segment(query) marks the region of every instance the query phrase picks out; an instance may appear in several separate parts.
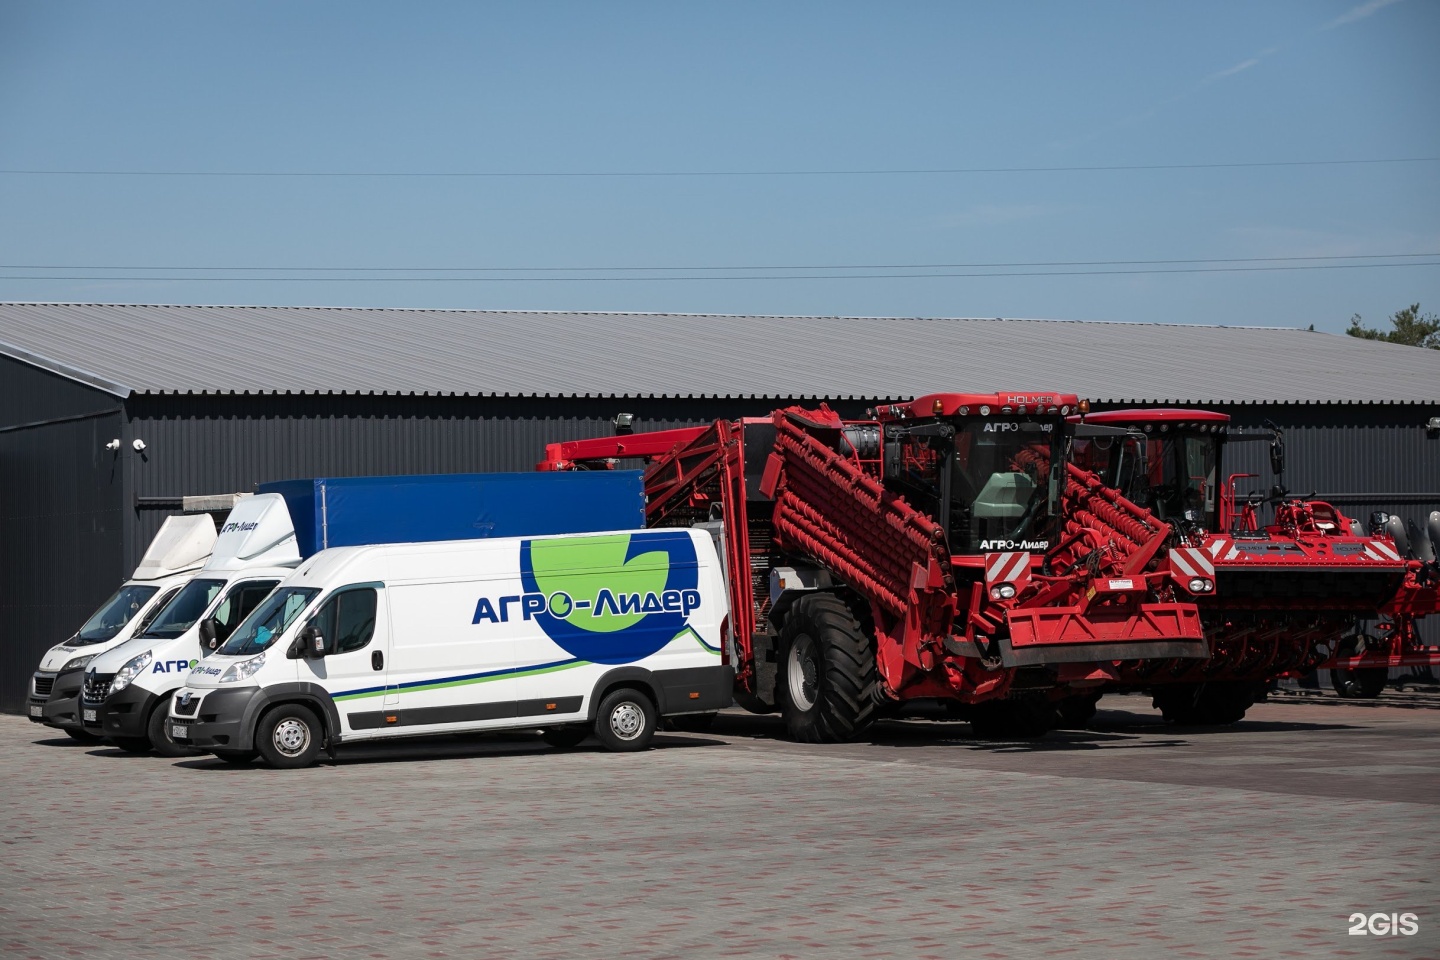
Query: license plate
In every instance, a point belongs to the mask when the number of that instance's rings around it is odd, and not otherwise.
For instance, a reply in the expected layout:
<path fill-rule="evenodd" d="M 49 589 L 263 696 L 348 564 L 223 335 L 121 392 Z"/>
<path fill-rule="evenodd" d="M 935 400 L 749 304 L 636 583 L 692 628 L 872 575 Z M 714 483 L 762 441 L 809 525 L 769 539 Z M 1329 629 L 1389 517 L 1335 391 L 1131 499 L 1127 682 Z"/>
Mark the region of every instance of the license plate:
<path fill-rule="evenodd" d="M 188 729 L 186 725 L 180 724 L 173 724 L 171 730 L 172 739 L 188 739 Z"/>
<path fill-rule="evenodd" d="M 83 709 L 83 720 L 89 722 L 97 722 L 97 711 L 93 709 Z"/>
<path fill-rule="evenodd" d="M 43 716 L 43 707 L 38 705 L 31 705 L 29 708 L 29 715 L 32 717 L 39 717 Z"/>

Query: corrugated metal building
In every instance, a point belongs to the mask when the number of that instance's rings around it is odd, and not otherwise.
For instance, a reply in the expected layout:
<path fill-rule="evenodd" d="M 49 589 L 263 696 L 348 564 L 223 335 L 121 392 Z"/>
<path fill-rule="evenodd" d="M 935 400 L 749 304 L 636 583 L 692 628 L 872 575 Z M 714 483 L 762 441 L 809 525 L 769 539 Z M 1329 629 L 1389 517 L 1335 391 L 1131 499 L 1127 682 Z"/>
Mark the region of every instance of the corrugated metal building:
<path fill-rule="evenodd" d="M 67 635 L 130 572 L 154 531 L 185 495 L 249 491 L 259 482 L 297 477 L 529 469 L 550 441 L 606 434 L 616 412 L 633 412 L 639 430 L 765 413 L 788 402 L 826 402 L 855 415 L 874 402 L 942 390 L 1056 389 L 1078 393 L 1101 405 L 1197 405 L 1228 412 L 1244 427 L 1271 420 L 1287 431 L 1288 483 L 1298 491 L 1317 490 L 1362 517 L 1375 508 L 1417 517 L 1440 505 L 1440 436 L 1425 425 L 1440 414 L 1440 353 L 1294 329 L 1028 320 L 750 316 L 0 303 L 0 711 L 22 710 L 26 683 L 44 649 Z M 1261 444 L 1233 447 L 1229 470 L 1265 473 Z"/>

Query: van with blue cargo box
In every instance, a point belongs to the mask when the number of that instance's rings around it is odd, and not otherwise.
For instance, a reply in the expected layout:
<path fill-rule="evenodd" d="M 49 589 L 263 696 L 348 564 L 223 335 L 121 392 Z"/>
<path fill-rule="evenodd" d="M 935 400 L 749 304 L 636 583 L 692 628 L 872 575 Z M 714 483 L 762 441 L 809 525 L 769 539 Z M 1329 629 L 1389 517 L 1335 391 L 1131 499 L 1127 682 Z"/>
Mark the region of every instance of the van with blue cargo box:
<path fill-rule="evenodd" d="M 502 473 L 297 479 L 260 484 L 257 492 L 281 494 L 289 508 L 301 556 L 307 558 L 326 548 L 384 543 L 448 541 L 632 529 L 645 526 L 645 497 L 641 470 L 561 473 Z"/>

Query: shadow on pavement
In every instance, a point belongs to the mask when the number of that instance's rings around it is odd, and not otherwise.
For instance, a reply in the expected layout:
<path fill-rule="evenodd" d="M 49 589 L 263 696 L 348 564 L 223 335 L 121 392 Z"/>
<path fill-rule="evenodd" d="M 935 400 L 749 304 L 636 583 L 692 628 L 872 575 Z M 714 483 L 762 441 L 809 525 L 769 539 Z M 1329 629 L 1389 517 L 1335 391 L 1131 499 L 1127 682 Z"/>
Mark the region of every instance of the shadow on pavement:
<path fill-rule="evenodd" d="M 590 739 L 571 749 L 557 749 L 546 744 L 536 735 L 480 734 L 438 735 L 438 737 L 379 743 L 361 743 L 337 747 L 333 763 L 323 751 L 317 761 L 317 766 L 344 766 L 373 763 L 413 763 L 463 759 L 526 757 L 548 754 L 586 754 L 611 755 L 609 751 Z M 173 766 L 213 772 L 242 772 L 270 769 L 259 761 L 248 764 L 232 764 L 208 754 L 178 762 Z M 651 751 L 725 745 L 724 741 L 694 735 L 676 736 L 657 734 L 652 742 Z"/>

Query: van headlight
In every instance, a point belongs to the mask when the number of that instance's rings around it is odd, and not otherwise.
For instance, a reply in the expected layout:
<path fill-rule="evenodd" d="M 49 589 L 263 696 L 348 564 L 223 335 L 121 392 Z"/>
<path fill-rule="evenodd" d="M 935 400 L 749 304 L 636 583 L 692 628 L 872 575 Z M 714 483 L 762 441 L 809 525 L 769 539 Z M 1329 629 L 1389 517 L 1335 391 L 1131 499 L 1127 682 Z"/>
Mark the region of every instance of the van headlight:
<path fill-rule="evenodd" d="M 126 662 L 116 674 L 111 683 L 110 690 L 112 694 L 120 692 L 126 687 L 152 663 L 152 652 L 148 650 Z"/>
<path fill-rule="evenodd" d="M 247 679 L 254 675 L 265 664 L 265 654 L 261 653 L 257 656 L 245 661 L 233 664 L 221 675 L 219 683 L 236 682 Z"/>
<path fill-rule="evenodd" d="M 71 659 L 62 666 L 58 672 L 62 672 L 81 668 L 95 658 L 96 654 L 90 654 Z"/>

